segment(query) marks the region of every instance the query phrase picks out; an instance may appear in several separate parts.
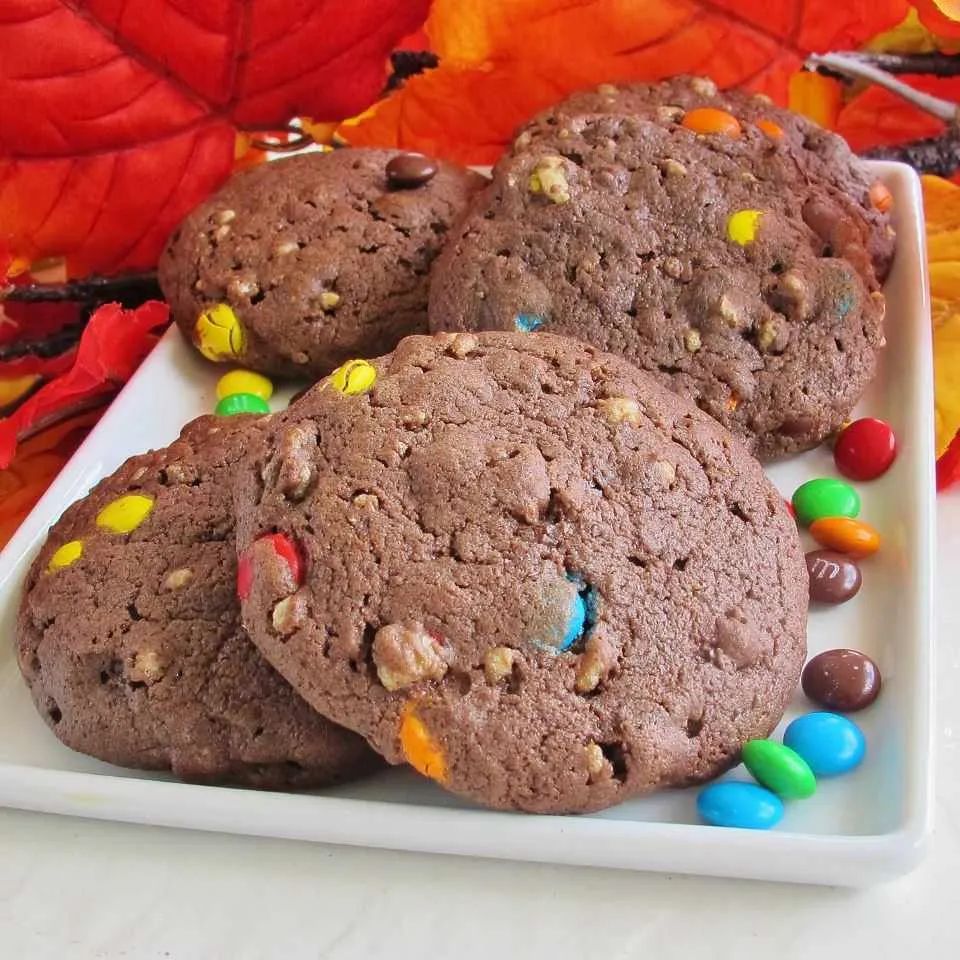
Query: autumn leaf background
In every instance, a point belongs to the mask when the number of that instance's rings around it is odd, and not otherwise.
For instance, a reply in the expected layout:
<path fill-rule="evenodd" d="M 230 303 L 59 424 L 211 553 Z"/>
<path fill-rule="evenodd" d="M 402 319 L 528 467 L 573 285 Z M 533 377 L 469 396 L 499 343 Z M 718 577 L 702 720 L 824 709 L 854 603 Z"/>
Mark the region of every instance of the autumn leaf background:
<path fill-rule="evenodd" d="M 494 162 L 518 123 L 571 91 L 601 82 L 649 80 L 680 72 L 711 75 L 722 86 L 741 85 L 765 93 L 845 135 L 857 150 L 943 134 L 945 124 L 876 85 L 848 84 L 800 69 L 809 53 L 861 49 L 913 53 L 960 52 L 960 4 L 954 0 L 608 0 L 220 0 L 188 6 L 175 0 L 8 0 L 0 6 L 0 283 L 27 284 L 38 270 L 64 278 L 150 269 L 174 224 L 238 168 L 264 159 L 257 141 L 267 134 L 285 138 L 291 122 L 317 139 L 415 149 L 468 163 Z M 7 300 L 0 313 L 0 414 L 0 468 L 20 453 L 0 476 L 0 544 L 96 416 L 94 411 L 40 433 L 44 417 L 106 401 L 149 349 L 163 320 L 156 311 L 94 313 L 75 304 L 16 304 Z M 960 363 L 960 187 L 928 177 L 924 185 L 928 209 L 938 381 L 938 445 L 942 454 L 960 427 L 960 395 L 949 377 Z M 399 48 L 432 53 L 423 62 L 436 65 L 387 91 L 390 54 Z M 907 76 L 908 84 L 960 103 L 960 77 Z M 960 440 L 954 469 L 948 456 L 941 461 L 941 479 L 960 477 Z M 58 336 L 67 344 L 61 351 L 49 347 Z"/>

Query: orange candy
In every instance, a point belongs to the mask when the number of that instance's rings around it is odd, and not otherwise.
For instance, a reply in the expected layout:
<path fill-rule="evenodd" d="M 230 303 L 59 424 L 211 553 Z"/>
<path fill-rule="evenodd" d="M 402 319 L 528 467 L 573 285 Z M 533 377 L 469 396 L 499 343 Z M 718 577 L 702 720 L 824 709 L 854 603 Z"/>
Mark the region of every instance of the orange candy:
<path fill-rule="evenodd" d="M 881 181 L 875 181 L 871 186 L 869 190 L 869 197 L 872 204 L 879 212 L 886 212 L 893 206 L 893 199 L 892 195 L 886 186 Z"/>
<path fill-rule="evenodd" d="M 779 140 L 783 138 L 784 132 L 780 126 L 771 120 L 763 118 L 756 122 L 756 126 L 769 137 L 774 140 Z"/>
<path fill-rule="evenodd" d="M 871 526 L 863 521 L 841 516 L 824 517 L 814 521 L 809 528 L 811 534 L 817 542 L 826 547 L 856 557 L 863 557 L 873 554 L 879 549 L 881 542 L 880 534 Z"/>
<path fill-rule="evenodd" d="M 445 781 L 447 774 L 447 766 L 445 757 L 422 721 L 416 716 L 414 703 L 406 703 L 401 712 L 401 723 L 399 733 L 400 744 L 405 760 L 421 774 L 441 782 Z"/>
<path fill-rule="evenodd" d="M 721 134 L 737 139 L 742 133 L 740 122 L 733 115 L 726 111 L 710 107 L 702 107 L 688 111 L 682 121 L 682 126 L 699 134 Z"/>

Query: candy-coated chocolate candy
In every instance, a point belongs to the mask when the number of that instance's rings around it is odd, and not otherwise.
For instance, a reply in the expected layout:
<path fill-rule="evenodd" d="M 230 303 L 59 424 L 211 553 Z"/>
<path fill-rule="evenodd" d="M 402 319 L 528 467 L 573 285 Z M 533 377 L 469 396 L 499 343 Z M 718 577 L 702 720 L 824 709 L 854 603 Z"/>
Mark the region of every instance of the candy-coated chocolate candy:
<path fill-rule="evenodd" d="M 195 324 L 193 339 L 199 351 L 206 357 L 215 362 L 223 362 L 237 359 L 244 353 L 246 338 L 243 326 L 231 307 L 220 302 L 202 311 Z"/>
<path fill-rule="evenodd" d="M 245 393 L 254 395 L 264 400 L 269 400 L 273 393 L 274 387 L 272 382 L 266 377 L 253 371 L 238 369 L 225 374 L 217 381 L 216 394 L 218 399 L 222 399 L 233 394 Z"/>
<path fill-rule="evenodd" d="M 836 478 L 817 478 L 802 484 L 793 494 L 792 501 L 798 522 L 804 526 L 808 526 L 815 520 L 825 517 L 843 516 L 848 517 L 857 517 L 860 511 L 860 498 L 855 489 L 843 481 Z"/>
<path fill-rule="evenodd" d="M 784 132 L 780 126 L 771 120 L 764 118 L 757 121 L 756 126 L 769 137 L 774 140 L 779 140 L 783 138 Z"/>
<path fill-rule="evenodd" d="M 880 181 L 875 181 L 871 186 L 869 190 L 869 198 L 874 208 L 881 212 L 886 212 L 893 206 L 893 196 L 887 187 Z"/>
<path fill-rule="evenodd" d="M 702 819 L 712 825 L 724 827 L 737 827 L 747 829 L 769 829 L 781 820 L 784 810 L 782 802 L 774 793 L 756 784 L 737 781 L 726 781 L 711 784 L 702 790 L 697 799 L 697 810 Z"/>
<path fill-rule="evenodd" d="M 219 416 L 228 416 L 244 414 L 265 414 L 270 412 L 270 408 L 266 400 L 252 393 L 234 393 L 222 398 L 217 404 L 214 413 Z"/>
<path fill-rule="evenodd" d="M 751 209 L 745 209 L 734 212 L 727 220 L 727 235 L 730 240 L 741 246 L 746 246 L 754 241 L 758 232 L 761 220 L 763 215 L 762 211 Z"/>
<path fill-rule="evenodd" d="M 577 592 L 572 597 L 569 617 L 566 630 L 558 650 L 564 651 L 570 648 L 583 633 L 587 617 L 587 605 L 581 593 Z"/>
<path fill-rule="evenodd" d="M 420 718 L 416 715 L 415 704 L 411 702 L 404 705 L 401 714 L 399 736 L 402 753 L 406 761 L 421 774 L 440 782 L 445 781 L 447 776 L 447 765 L 443 753 Z"/>
<path fill-rule="evenodd" d="M 707 107 L 700 107 L 689 111 L 684 115 L 681 125 L 686 128 L 698 134 L 719 134 L 735 138 L 740 137 L 742 130 L 738 119 L 728 112 L 717 108 Z"/>
<path fill-rule="evenodd" d="M 895 459 L 897 451 L 895 434 L 889 424 L 882 420 L 874 418 L 862 418 L 846 426 L 838 436 L 834 446 L 834 458 L 839 472 L 852 479 L 862 481 L 872 480 L 884 474 L 890 467 Z"/>
<path fill-rule="evenodd" d="M 438 169 L 436 161 L 431 158 L 418 153 L 404 153 L 393 157 L 387 164 L 385 169 L 388 186 L 395 189 L 406 189 L 418 187 L 424 184 L 434 177 Z"/>
<path fill-rule="evenodd" d="M 127 494 L 113 501 L 101 509 L 96 518 L 96 525 L 101 528 L 113 533 L 122 534 L 130 533 L 142 524 L 150 514 L 154 505 L 154 498 L 140 494 Z"/>
<path fill-rule="evenodd" d="M 347 362 L 332 372 L 329 378 L 329 382 L 334 389 L 343 394 L 349 396 L 362 394 L 368 392 L 375 384 L 377 377 L 376 367 L 361 358 Z"/>
<path fill-rule="evenodd" d="M 48 572 L 53 572 L 71 565 L 79 559 L 83 553 L 83 542 L 80 540 L 73 540 L 62 544 L 51 556 L 47 568 Z"/>
<path fill-rule="evenodd" d="M 816 776 L 831 776 L 846 773 L 859 765 L 865 757 L 866 741 L 860 728 L 846 717 L 830 712 L 813 712 L 800 717 L 791 722 L 784 733 L 783 742 L 803 758 Z"/>
<path fill-rule="evenodd" d="M 519 332 L 527 333 L 535 331 L 543 325 L 544 321 L 542 317 L 534 314 L 517 314 L 514 320 L 515 329 Z"/>
<path fill-rule="evenodd" d="M 839 604 L 853 598 L 859 591 L 862 584 L 862 577 L 859 568 L 853 559 L 843 554 L 827 550 L 810 551 L 805 556 L 809 579 L 809 589 L 810 599 L 815 602 L 831 604 Z"/>
<path fill-rule="evenodd" d="M 745 765 L 758 782 L 783 798 L 788 799 L 802 799 L 812 796 L 816 790 L 816 779 L 808 764 L 793 750 L 775 741 L 766 739 L 756 739 L 747 742 L 743 747 L 742 756 Z"/>
<path fill-rule="evenodd" d="M 873 554 L 879 549 L 881 542 L 880 534 L 871 526 L 863 521 L 847 517 L 823 517 L 813 522 L 809 528 L 811 534 L 818 543 L 827 548 L 859 558 Z"/>
<path fill-rule="evenodd" d="M 237 583 L 237 596 L 242 601 L 248 599 L 251 590 L 253 574 L 252 555 L 255 546 L 261 543 L 268 543 L 279 557 L 284 560 L 288 567 L 292 579 L 296 585 L 300 585 L 302 581 L 302 562 L 298 549 L 291 539 L 282 533 L 262 535 L 238 558 Z"/>
<path fill-rule="evenodd" d="M 863 709 L 875 701 L 880 692 L 882 681 L 879 669 L 874 661 L 858 651 L 843 648 L 826 651 L 817 655 L 806 664 L 801 677 L 802 688 L 810 699 L 830 710 L 852 712 Z"/>

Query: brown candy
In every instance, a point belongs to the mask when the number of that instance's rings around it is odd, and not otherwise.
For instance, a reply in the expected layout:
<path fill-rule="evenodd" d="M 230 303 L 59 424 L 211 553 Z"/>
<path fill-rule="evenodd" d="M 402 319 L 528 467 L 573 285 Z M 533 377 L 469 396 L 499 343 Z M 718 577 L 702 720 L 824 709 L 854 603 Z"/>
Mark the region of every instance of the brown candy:
<path fill-rule="evenodd" d="M 849 557 L 837 552 L 828 550 L 818 550 L 807 553 L 805 557 L 809 576 L 810 599 L 815 602 L 837 604 L 847 601 L 859 592 L 862 582 L 861 572 L 856 562 Z"/>
<path fill-rule="evenodd" d="M 406 189 L 418 187 L 426 183 L 437 173 L 438 167 L 436 161 L 424 155 L 415 153 L 404 153 L 394 157 L 386 164 L 386 173 L 388 186 L 393 189 Z"/>
<path fill-rule="evenodd" d="M 869 657 L 857 651 L 848 649 L 833 649 L 815 656 L 804 668 L 801 680 L 803 690 L 810 699 L 831 710 L 849 712 L 860 710 L 870 705 L 878 697 L 881 687 L 881 675 L 878 667 Z"/>

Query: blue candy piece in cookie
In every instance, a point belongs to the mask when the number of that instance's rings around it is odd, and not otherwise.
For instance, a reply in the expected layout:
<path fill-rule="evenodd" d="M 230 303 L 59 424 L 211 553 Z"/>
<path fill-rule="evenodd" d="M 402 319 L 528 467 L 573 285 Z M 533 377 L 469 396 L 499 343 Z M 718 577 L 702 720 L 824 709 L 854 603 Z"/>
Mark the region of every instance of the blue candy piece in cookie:
<path fill-rule="evenodd" d="M 533 314 L 523 314 L 517 314 L 514 321 L 517 332 L 527 333 L 535 331 L 544 324 L 544 319 L 540 316 Z"/>

